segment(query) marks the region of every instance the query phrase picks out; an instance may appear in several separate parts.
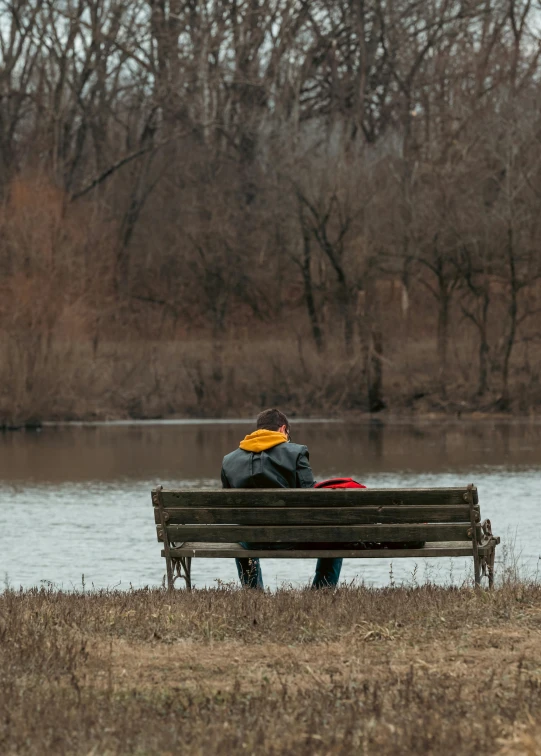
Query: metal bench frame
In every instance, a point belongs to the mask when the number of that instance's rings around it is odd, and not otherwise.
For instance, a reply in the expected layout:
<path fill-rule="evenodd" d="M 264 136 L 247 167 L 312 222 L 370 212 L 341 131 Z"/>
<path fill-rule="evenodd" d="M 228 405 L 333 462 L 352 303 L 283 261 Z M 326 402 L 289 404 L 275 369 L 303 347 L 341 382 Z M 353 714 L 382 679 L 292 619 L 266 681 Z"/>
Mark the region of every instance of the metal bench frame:
<path fill-rule="evenodd" d="M 172 590 L 177 580 L 183 580 L 188 591 L 192 589 L 191 564 L 193 558 L 316 558 L 325 557 L 352 558 L 473 557 L 476 588 L 481 586 L 481 577 L 487 577 L 489 588 L 493 588 L 495 551 L 500 539 L 492 534 L 490 519 L 481 522 L 476 486 L 472 484 L 462 488 L 402 489 L 253 489 L 185 490 L 165 491 L 161 485 L 151 492 L 158 540 L 164 543 L 161 556 L 165 557 L 168 589 Z M 426 541 L 423 548 L 313 548 L 307 549 L 287 548 L 288 541 L 313 543 L 362 541 L 369 542 L 403 542 Z M 283 543 L 284 550 L 244 549 L 235 541 Z M 446 540 L 447 536 L 454 536 L 455 540 Z"/>

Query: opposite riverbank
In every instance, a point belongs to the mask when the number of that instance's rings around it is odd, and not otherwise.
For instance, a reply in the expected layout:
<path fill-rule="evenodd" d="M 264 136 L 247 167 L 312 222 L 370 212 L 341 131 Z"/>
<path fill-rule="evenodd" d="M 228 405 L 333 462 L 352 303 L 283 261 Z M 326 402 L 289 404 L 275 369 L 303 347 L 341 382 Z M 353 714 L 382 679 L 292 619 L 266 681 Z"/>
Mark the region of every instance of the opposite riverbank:
<path fill-rule="evenodd" d="M 10 352 L 0 337 L 0 428 L 36 427 L 45 422 L 133 420 L 254 416 L 264 407 L 278 406 L 293 417 L 373 417 L 384 419 L 397 416 L 412 419 L 422 416 L 456 417 L 477 415 L 530 417 L 541 413 L 541 389 L 535 366 L 540 362 L 536 351 L 529 353 L 527 367 L 513 364 L 505 387 L 496 368 L 486 388 L 480 393 L 475 377 L 475 346 L 461 339 L 457 346 L 457 356 L 442 374 L 433 340 L 422 336 L 419 342 L 394 334 L 396 344 L 386 350 L 378 399 L 370 398 L 364 359 L 358 351 L 345 356 L 340 340 L 331 342 L 321 353 L 314 349 L 308 336 L 292 337 L 289 324 L 251 332 L 249 340 L 234 338 L 214 341 L 198 331 L 187 339 L 165 340 L 161 338 L 103 341 L 94 349 L 92 343 L 66 337 L 44 342 L 39 357 L 23 338 L 17 344 L 17 355 Z"/>
<path fill-rule="evenodd" d="M 432 587 L 379 589 L 345 588 L 337 592 L 283 591 L 270 594 L 227 589 L 170 594 L 157 590 L 84 594 L 47 591 L 5 591 L 0 597 L 0 749 L 3 753 L 148 754 L 189 752 L 195 754 L 352 754 L 474 753 L 529 754 L 541 750 L 541 585 L 512 583 L 492 592 Z"/>
<path fill-rule="evenodd" d="M 370 424 L 384 426 L 411 424 L 428 424 L 432 423 L 449 424 L 464 422 L 491 422 L 507 424 L 541 424 L 541 413 L 532 412 L 528 414 L 491 411 L 468 410 L 463 412 L 445 412 L 437 411 L 415 412 L 408 411 L 400 412 L 383 412 L 376 414 L 357 412 L 339 412 L 331 416 L 321 413 L 302 415 L 290 413 L 292 423 L 346 423 L 364 425 Z M 255 415 L 234 416 L 198 417 L 187 416 L 149 417 L 104 416 L 101 420 L 93 416 L 72 419 L 39 420 L 18 424 L 0 424 L 0 432 L 40 431 L 46 428 L 119 426 L 213 425 L 246 425 L 254 422 Z"/>

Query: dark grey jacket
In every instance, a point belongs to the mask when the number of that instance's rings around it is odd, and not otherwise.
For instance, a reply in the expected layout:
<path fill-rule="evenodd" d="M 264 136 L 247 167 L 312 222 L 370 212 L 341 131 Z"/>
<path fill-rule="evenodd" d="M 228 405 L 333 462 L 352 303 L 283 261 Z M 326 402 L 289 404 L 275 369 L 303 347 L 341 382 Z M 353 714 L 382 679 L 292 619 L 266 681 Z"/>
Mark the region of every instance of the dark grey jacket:
<path fill-rule="evenodd" d="M 306 446 L 289 442 L 285 442 L 258 453 L 245 451 L 239 448 L 224 457 L 221 474 L 223 488 L 309 488 L 314 486 L 315 482 L 309 462 L 309 454 Z"/>

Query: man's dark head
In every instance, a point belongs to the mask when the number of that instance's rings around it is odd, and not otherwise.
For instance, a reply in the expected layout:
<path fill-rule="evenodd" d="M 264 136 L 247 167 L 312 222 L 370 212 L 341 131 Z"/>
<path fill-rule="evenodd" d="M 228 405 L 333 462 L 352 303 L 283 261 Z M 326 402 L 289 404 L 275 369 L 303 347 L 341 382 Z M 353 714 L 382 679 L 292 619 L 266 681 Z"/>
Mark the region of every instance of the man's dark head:
<path fill-rule="evenodd" d="M 287 416 L 276 408 L 266 409 L 259 414 L 257 418 L 257 429 L 263 429 L 277 431 L 285 426 L 287 435 L 290 433 L 290 425 Z"/>

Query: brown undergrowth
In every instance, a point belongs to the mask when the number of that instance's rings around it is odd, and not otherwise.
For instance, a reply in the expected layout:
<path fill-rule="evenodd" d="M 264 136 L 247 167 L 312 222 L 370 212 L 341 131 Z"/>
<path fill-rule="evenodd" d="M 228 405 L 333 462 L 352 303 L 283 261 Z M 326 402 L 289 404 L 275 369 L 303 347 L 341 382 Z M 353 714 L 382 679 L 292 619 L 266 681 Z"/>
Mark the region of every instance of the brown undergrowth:
<path fill-rule="evenodd" d="M 290 414 L 306 417 L 367 415 L 366 376 L 359 355 L 345 356 L 340 345 L 331 345 L 319 355 L 305 334 L 298 340 L 281 335 L 291 325 L 286 321 L 274 329 L 274 338 L 257 332 L 251 340 L 224 339 L 217 357 L 215 344 L 202 333 L 190 340 L 120 340 L 101 343 L 96 351 L 90 342 L 73 338 L 31 341 L 21 336 L 7 343 L 0 332 L 0 429 L 39 425 L 46 421 L 82 421 L 184 417 L 214 418 L 256 415 L 265 406 L 277 405 Z M 447 370 L 447 393 L 444 398 L 437 380 L 438 370 L 433 339 L 419 337 L 419 344 L 395 340 L 392 361 L 385 363 L 385 409 L 378 417 L 398 416 L 413 417 L 431 414 L 456 417 L 480 413 L 492 416 L 529 416 L 541 412 L 541 383 L 536 372 L 518 371 L 510 377 L 511 399 L 508 411 L 501 413 L 499 384 L 495 382 L 482 398 L 476 394 L 469 369 L 476 345 L 464 337 L 461 342 L 461 360 Z M 541 347 L 529 348 L 533 365 L 541 365 Z M 293 320 L 301 314 L 293 313 Z"/>
<path fill-rule="evenodd" d="M 320 592 L 284 590 L 271 594 L 241 591 L 228 587 L 169 595 L 159 589 L 122 592 L 66 593 L 43 590 L 20 592 L 6 590 L 0 597 L 0 749 L 1 753 L 140 754 L 281 754 L 514 753 L 538 753 L 541 740 L 541 587 L 534 584 L 507 584 L 493 592 L 433 587 L 374 589 L 363 587 Z"/>

